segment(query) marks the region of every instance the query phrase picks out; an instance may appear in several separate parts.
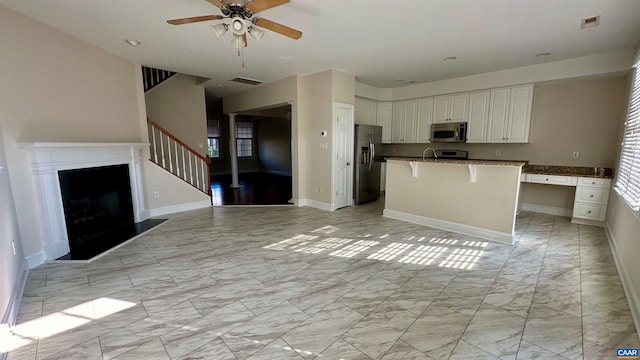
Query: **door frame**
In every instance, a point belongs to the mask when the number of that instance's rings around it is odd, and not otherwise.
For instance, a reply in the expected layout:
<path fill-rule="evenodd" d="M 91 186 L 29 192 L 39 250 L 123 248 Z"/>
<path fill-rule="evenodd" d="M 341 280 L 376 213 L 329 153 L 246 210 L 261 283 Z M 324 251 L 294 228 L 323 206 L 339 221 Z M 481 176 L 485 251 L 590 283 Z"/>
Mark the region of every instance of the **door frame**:
<path fill-rule="evenodd" d="M 349 112 L 349 118 L 347 121 L 347 132 L 346 136 L 347 140 L 347 146 L 348 152 L 345 158 L 350 159 L 351 167 L 348 173 L 347 186 L 346 192 L 348 198 L 346 206 L 353 206 L 354 202 L 353 198 L 354 158 L 354 105 L 346 103 L 338 102 L 334 101 L 332 108 L 332 119 L 337 118 L 338 108 L 346 108 Z M 336 171 L 338 150 L 337 152 L 337 129 L 336 122 L 332 121 L 332 130 L 333 134 L 332 139 L 331 167 L 332 175 L 332 192 L 331 211 L 334 211 L 339 208 L 336 201 L 337 199 L 336 191 L 338 187 L 338 180 Z"/>

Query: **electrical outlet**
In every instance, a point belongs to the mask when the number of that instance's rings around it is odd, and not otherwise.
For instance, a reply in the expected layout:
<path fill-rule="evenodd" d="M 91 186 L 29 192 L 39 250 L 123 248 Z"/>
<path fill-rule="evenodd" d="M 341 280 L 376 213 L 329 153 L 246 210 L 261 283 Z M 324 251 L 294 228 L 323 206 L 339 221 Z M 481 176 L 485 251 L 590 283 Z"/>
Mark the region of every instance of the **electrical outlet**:
<path fill-rule="evenodd" d="M 159 191 L 155 191 L 154 193 L 154 197 L 156 198 L 160 198 L 160 193 Z"/>
<path fill-rule="evenodd" d="M 495 156 L 500 157 L 501 155 L 501 151 L 500 149 L 496 150 L 495 155 Z"/>
<path fill-rule="evenodd" d="M 573 151 L 572 156 L 574 158 L 579 158 L 579 151 Z"/>
<path fill-rule="evenodd" d="M 204 147 L 203 143 L 198 143 L 198 148 L 203 148 Z"/>
<path fill-rule="evenodd" d="M 317 194 L 318 193 L 320 192 L 320 186 L 315 186 L 315 190 Z"/>

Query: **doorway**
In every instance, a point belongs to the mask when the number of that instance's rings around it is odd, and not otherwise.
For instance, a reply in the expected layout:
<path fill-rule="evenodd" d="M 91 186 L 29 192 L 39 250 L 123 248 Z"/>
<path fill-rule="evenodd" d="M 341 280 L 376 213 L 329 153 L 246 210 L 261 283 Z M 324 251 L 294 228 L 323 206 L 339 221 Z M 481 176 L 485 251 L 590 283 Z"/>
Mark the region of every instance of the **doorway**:
<path fill-rule="evenodd" d="M 213 201 L 214 206 L 229 205 L 291 205 L 292 193 L 292 145 L 291 105 L 286 105 L 273 108 L 246 112 L 236 115 L 235 121 L 236 127 L 236 151 L 238 155 L 238 176 L 239 188 L 232 188 L 230 146 L 230 133 L 228 116 L 224 116 L 220 119 L 217 131 L 209 125 L 209 135 L 219 135 L 213 142 L 217 142 L 217 158 L 212 158 L 211 167 L 211 173 Z"/>

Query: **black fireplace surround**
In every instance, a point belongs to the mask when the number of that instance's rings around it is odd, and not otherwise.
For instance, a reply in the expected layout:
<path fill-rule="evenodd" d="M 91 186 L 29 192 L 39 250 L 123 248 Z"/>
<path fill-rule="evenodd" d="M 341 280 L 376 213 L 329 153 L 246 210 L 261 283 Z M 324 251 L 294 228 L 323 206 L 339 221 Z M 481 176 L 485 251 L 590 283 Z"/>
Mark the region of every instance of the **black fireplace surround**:
<path fill-rule="evenodd" d="M 136 235 L 128 164 L 58 171 L 70 249 L 70 254 L 63 258 L 73 260 L 87 260 L 131 238 Z"/>

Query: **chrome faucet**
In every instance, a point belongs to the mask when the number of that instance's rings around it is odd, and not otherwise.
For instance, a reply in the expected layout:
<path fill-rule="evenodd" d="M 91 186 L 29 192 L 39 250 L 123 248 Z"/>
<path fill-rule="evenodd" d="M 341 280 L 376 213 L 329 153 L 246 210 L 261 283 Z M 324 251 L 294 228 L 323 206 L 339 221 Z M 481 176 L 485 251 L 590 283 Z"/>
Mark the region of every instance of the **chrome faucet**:
<path fill-rule="evenodd" d="M 430 149 L 432 152 L 435 160 L 436 159 L 438 158 L 436 154 L 434 149 L 429 147 L 428 147 L 423 150 L 422 156 L 423 162 L 426 158 L 426 154 Z"/>

